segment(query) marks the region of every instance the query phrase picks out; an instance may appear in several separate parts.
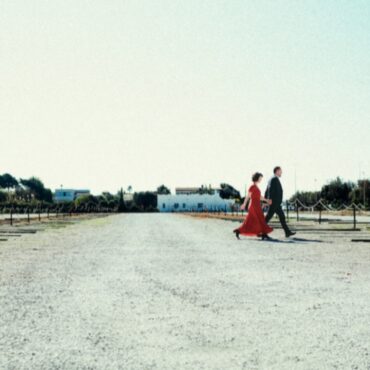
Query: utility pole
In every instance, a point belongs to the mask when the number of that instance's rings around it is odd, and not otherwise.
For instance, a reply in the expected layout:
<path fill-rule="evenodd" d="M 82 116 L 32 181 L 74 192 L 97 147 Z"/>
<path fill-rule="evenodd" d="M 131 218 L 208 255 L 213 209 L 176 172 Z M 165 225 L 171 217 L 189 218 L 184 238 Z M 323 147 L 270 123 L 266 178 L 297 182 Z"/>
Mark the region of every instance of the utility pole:
<path fill-rule="evenodd" d="M 366 200 L 366 188 L 367 182 L 364 177 L 363 184 L 363 204 L 365 208 Z"/>
<path fill-rule="evenodd" d="M 295 194 L 297 194 L 297 172 L 295 167 L 294 174 L 295 188 Z"/>
<path fill-rule="evenodd" d="M 363 203 L 363 204 L 365 208 L 366 198 L 366 185 L 365 174 L 363 171 L 361 174 L 363 177 Z"/>

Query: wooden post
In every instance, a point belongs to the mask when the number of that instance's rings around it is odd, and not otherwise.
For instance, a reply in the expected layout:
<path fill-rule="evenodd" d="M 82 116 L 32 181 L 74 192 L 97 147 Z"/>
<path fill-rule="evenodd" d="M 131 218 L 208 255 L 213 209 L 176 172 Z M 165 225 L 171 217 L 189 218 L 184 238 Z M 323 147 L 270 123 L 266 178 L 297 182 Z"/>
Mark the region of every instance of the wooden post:
<path fill-rule="evenodd" d="M 322 220 L 322 208 L 320 204 L 319 209 L 319 224 L 321 224 Z"/>
<path fill-rule="evenodd" d="M 288 224 L 289 222 L 289 203 L 290 202 L 286 201 L 286 205 L 287 219 Z"/>
<path fill-rule="evenodd" d="M 38 208 L 38 220 L 41 221 L 41 208 Z"/>
<path fill-rule="evenodd" d="M 13 225 L 13 209 L 11 209 L 10 212 L 10 225 Z"/>
<path fill-rule="evenodd" d="M 354 203 L 353 208 L 353 229 L 356 230 L 356 207 Z"/>
<path fill-rule="evenodd" d="M 296 217 L 297 223 L 299 220 L 299 209 L 298 202 L 296 202 Z"/>
<path fill-rule="evenodd" d="M 30 222 L 30 211 L 28 206 L 27 211 L 27 218 L 29 224 Z"/>

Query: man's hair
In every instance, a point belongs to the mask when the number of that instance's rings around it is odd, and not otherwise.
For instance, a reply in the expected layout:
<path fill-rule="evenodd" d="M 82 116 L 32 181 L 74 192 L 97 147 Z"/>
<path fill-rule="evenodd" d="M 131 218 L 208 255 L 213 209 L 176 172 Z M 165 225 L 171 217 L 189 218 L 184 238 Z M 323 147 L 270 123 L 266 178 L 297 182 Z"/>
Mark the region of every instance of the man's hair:
<path fill-rule="evenodd" d="M 259 178 L 263 176 L 262 173 L 257 172 L 253 174 L 252 179 L 253 182 L 256 182 L 260 179 Z"/>
<path fill-rule="evenodd" d="M 282 169 L 281 168 L 280 166 L 275 166 L 277 167 L 274 167 L 273 172 L 275 175 L 277 171 Z"/>

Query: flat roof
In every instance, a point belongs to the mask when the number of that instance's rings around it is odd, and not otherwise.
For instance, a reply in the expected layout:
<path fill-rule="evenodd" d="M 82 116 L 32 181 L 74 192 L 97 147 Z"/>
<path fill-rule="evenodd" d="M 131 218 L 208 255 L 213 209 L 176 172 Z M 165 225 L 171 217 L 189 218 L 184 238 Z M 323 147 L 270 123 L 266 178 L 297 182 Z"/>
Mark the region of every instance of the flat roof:
<path fill-rule="evenodd" d="M 90 192 L 90 190 L 88 189 L 69 189 L 61 188 L 59 189 L 55 189 L 55 191 L 64 191 L 62 192 L 66 191 L 81 192 Z"/>

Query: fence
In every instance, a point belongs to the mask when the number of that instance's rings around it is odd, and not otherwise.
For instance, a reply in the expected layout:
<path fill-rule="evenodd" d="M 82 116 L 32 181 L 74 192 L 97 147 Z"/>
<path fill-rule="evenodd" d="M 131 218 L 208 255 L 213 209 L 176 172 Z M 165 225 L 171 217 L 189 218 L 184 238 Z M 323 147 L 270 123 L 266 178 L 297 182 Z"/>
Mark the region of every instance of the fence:
<path fill-rule="evenodd" d="M 50 220 L 51 219 L 63 219 L 69 217 L 80 215 L 85 215 L 93 213 L 100 213 L 105 214 L 110 213 L 109 210 L 105 209 L 92 208 L 85 211 L 84 212 L 71 210 L 67 211 L 58 209 L 59 208 L 53 209 L 32 209 L 28 208 L 22 212 L 18 212 L 14 209 L 10 209 L 9 211 L 4 213 L 0 213 L 0 224 L 8 224 L 12 226 L 16 223 L 24 222 L 29 223 L 36 221 L 41 222 L 42 219 Z"/>
<path fill-rule="evenodd" d="M 286 201 L 284 204 L 288 222 L 289 222 L 291 212 L 295 212 L 295 217 L 297 222 L 301 221 L 301 214 L 307 211 L 311 211 L 313 213 L 317 212 L 317 218 L 312 219 L 320 224 L 324 221 L 323 212 L 332 213 L 343 211 L 349 211 L 350 219 L 345 221 L 341 220 L 338 222 L 343 223 L 350 223 L 355 231 L 358 225 L 358 214 L 367 210 L 362 204 L 357 204 L 353 203 L 348 205 L 343 204 L 338 207 L 334 207 L 325 203 L 323 199 L 318 200 L 317 202 L 311 205 L 305 205 L 300 199 L 296 199 L 292 202 Z M 202 213 L 218 215 L 229 218 L 231 215 L 231 218 L 243 216 L 245 215 L 246 211 L 242 210 L 238 207 L 232 207 L 229 211 L 225 206 L 224 210 L 219 208 L 195 210 L 191 213 Z M 335 223 L 333 218 L 330 222 Z"/>
<path fill-rule="evenodd" d="M 330 205 L 325 204 L 323 199 L 318 200 L 317 202 L 312 205 L 305 205 L 301 200 L 297 198 L 292 202 L 286 201 L 285 206 L 286 206 L 287 218 L 289 221 L 289 212 L 293 206 L 296 217 L 296 221 L 299 222 L 300 220 L 300 211 L 305 211 L 318 212 L 318 223 L 321 224 L 323 219 L 322 218 L 322 213 L 326 211 L 327 212 L 331 212 L 350 211 L 352 215 L 352 221 L 353 229 L 355 230 L 357 226 L 357 213 L 362 211 L 366 211 L 365 205 L 353 203 L 348 205 L 343 204 L 338 207 L 334 207 Z"/>
<path fill-rule="evenodd" d="M 72 216 L 72 212 L 60 212 L 59 210 L 55 210 L 52 212 L 49 210 L 38 210 L 36 211 L 28 209 L 26 212 L 20 213 L 13 211 L 15 210 L 10 210 L 9 213 L 4 213 L 0 214 L 0 223 L 13 225 L 14 223 L 23 222 L 31 223 L 33 221 L 39 221 L 39 222 L 43 219 L 60 218 L 64 218 L 68 216 Z"/>

